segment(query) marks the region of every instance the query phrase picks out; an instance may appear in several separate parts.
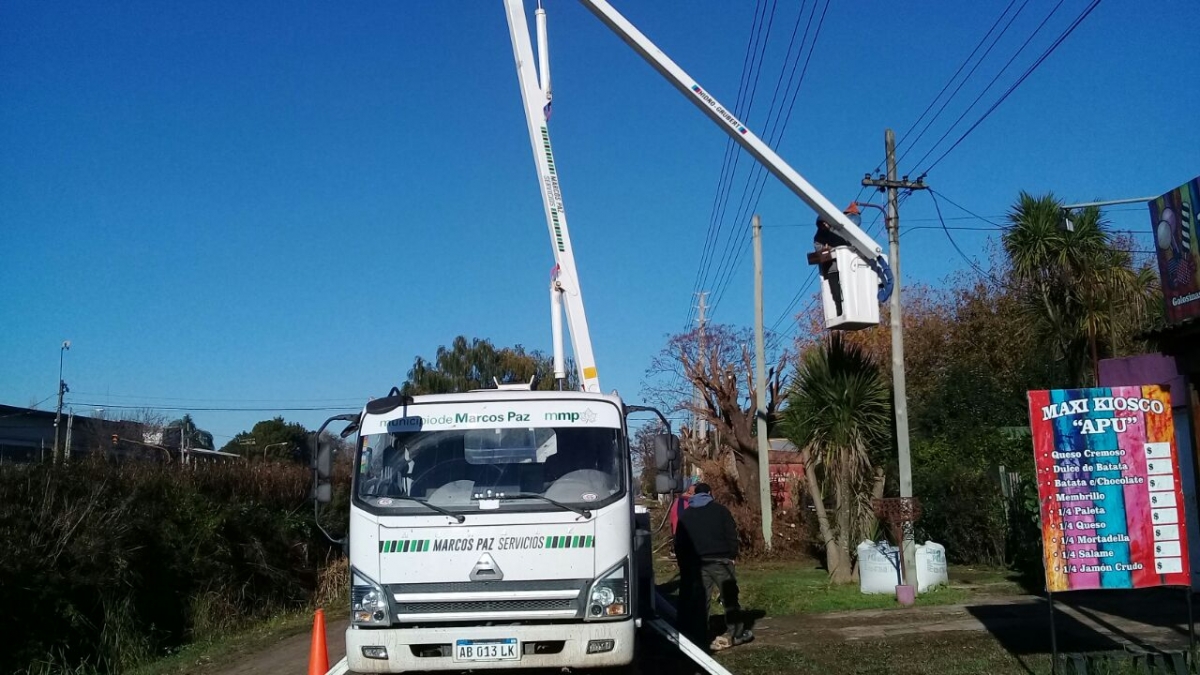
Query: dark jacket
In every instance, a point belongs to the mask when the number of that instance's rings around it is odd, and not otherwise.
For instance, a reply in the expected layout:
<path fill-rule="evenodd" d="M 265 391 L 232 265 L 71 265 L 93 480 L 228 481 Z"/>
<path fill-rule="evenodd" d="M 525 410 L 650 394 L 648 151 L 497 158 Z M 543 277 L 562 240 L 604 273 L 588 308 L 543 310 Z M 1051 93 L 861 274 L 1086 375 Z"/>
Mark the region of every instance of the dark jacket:
<path fill-rule="evenodd" d="M 698 507 L 693 499 L 691 506 L 680 515 L 675 543 L 677 559 L 682 562 L 709 559 L 736 559 L 738 552 L 738 536 L 736 524 L 729 510 L 719 503 L 711 502 Z"/>

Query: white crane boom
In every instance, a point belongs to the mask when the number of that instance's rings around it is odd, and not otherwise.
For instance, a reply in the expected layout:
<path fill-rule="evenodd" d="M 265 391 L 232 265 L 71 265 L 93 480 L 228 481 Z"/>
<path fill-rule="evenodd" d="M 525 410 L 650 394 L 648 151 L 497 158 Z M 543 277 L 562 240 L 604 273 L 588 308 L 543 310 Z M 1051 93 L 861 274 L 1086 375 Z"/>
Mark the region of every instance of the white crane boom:
<path fill-rule="evenodd" d="M 599 382 L 547 125 L 551 96 L 545 13 L 539 5 L 537 16 L 539 63 L 535 63 L 524 7 L 524 0 L 504 0 L 530 138 L 556 261 L 555 276 L 551 288 L 555 327 L 555 377 L 561 377 L 561 330 L 557 319 L 560 305 L 566 312 L 576 364 L 584 391 L 599 391 Z M 605 0 L 579 1 L 742 147 L 817 213 L 819 219 L 827 224 L 881 280 L 880 302 L 891 293 L 892 275 L 881 246 L 796 171 L 753 132 Z M 842 285 L 855 283 L 851 277 L 856 266 L 840 255 L 836 264 L 843 275 Z M 846 311 L 832 306 L 829 278 L 823 283 L 827 318 Z M 872 300 L 867 320 L 852 324 L 859 328 L 879 322 Z"/>
<path fill-rule="evenodd" d="M 566 313 L 574 358 L 582 389 L 589 392 L 600 392 L 600 386 L 563 201 L 550 141 L 547 123 L 551 94 L 549 87 L 549 64 L 544 11 L 539 8 L 537 17 L 541 81 L 539 85 L 539 69 L 535 62 L 523 0 L 505 0 L 506 13 L 525 113 L 556 264 L 551 286 L 552 306 L 556 312 L 560 300 Z M 556 372 L 561 368 L 561 348 L 556 340 L 555 349 Z"/>
<path fill-rule="evenodd" d="M 605 0 L 580 0 L 580 2 L 739 144 L 807 204 L 863 257 L 869 261 L 877 261 L 882 255 L 882 248 L 741 122 L 640 31 Z"/>

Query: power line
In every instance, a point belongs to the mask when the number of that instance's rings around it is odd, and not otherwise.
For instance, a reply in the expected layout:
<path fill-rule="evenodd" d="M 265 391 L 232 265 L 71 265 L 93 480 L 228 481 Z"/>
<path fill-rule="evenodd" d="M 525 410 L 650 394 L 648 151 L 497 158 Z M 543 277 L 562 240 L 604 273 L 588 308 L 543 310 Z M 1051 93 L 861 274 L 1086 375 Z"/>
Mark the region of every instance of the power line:
<path fill-rule="evenodd" d="M 72 406 L 111 409 L 149 409 L 161 411 L 208 412 L 298 412 L 321 411 L 353 411 L 361 409 L 361 406 L 348 407 L 344 406 L 279 407 L 193 407 L 171 406 L 154 406 L 90 403 L 71 401 Z"/>
<path fill-rule="evenodd" d="M 732 265 L 743 257 L 748 244 L 748 239 L 744 229 L 737 229 L 739 223 L 743 222 L 748 187 L 762 169 L 756 162 L 750 166 L 748 179 L 743 185 L 738 209 L 733 221 L 735 228 L 728 238 L 723 254 L 716 268 L 715 279 L 713 287 L 715 296 L 723 295 L 723 291 L 733 273 Z M 767 111 L 766 124 L 770 125 L 772 116 L 776 110 L 776 103 L 780 85 L 783 81 L 783 74 L 793 50 L 795 38 L 804 15 L 804 4 L 802 3 L 795 21 L 784 63 L 780 69 L 773 95 Z M 816 6 L 814 2 L 800 47 L 789 78 L 784 96 L 785 100 L 795 74 L 795 65 L 799 63 L 799 57 L 803 53 L 812 19 Z M 769 130 L 764 139 L 771 145 Z M 745 153 L 738 147 L 738 157 Z M 721 216 L 723 220 L 725 212 L 723 208 Z M 715 311 L 716 302 L 712 307 Z"/>
<path fill-rule="evenodd" d="M 957 231 L 975 231 L 996 233 L 1012 229 L 1012 225 L 1004 225 L 985 227 L 959 226 L 945 226 L 943 220 L 943 225 L 939 226 L 938 225 L 906 227 L 906 231 L 938 229 L 947 229 Z M 1106 228 L 1106 232 L 1118 234 L 1126 234 L 1135 235 L 1144 234 L 1149 236 L 1151 233 L 1138 230 L 1118 229 Z M 944 220 L 953 220 L 953 218 L 948 218 Z"/>
<path fill-rule="evenodd" d="M 789 327 L 788 331 L 779 332 L 774 334 L 774 345 L 771 349 L 777 348 L 778 344 L 787 338 L 795 336 L 799 328 L 799 322 Z M 803 316 L 809 314 L 821 301 L 821 295 L 815 294 L 810 300 L 804 309 L 796 314 Z"/>
<path fill-rule="evenodd" d="M 1001 228 L 1005 226 L 995 222 L 986 217 L 977 214 L 951 199 L 942 193 L 938 192 L 937 196 L 940 197 L 957 208 L 973 217 Z M 943 220 L 941 218 L 939 212 L 939 220 Z"/>
<path fill-rule="evenodd" d="M 947 98 L 938 111 L 921 130 L 916 138 L 912 140 L 908 147 L 900 156 L 898 161 L 902 160 L 906 156 L 925 134 L 936 119 L 941 115 L 949 104 L 958 94 L 974 74 L 979 67 L 987 58 L 987 57 L 1007 32 L 1017 18 L 1022 12 L 1028 4 L 1030 0 L 1025 0 L 1015 13 L 1010 17 L 1008 21 L 1000 32 L 988 47 L 980 58 L 971 69 L 966 76 L 955 89 L 951 96 Z M 961 121 L 962 117 L 961 117 L 953 123 L 945 134 L 949 134 L 952 129 Z M 1029 41 L 1040 30 L 1041 26 L 1039 26 L 1025 43 L 1027 45 Z M 964 111 L 963 116 L 973 107 L 978 100 L 978 98 Z M 1047 17 L 1047 21 L 1059 7 L 1057 5 Z M 1007 69 L 1008 65 L 1007 63 L 996 76 L 997 77 Z M 1008 11 L 1008 7 L 997 20 L 997 24 Z M 980 98 L 991 86 L 991 82 L 989 84 L 980 95 Z M 1022 46 L 1013 57 L 1014 58 L 1023 50 L 1025 45 Z M 937 146 L 945 136 L 932 146 Z M 1059 0 L 1059 5 L 1061 5 L 1063 0 Z M 994 23 L 992 30 L 994 30 L 995 25 Z M 920 165 L 920 160 L 916 164 Z M 1010 59 L 1009 64 L 1013 61 Z M 996 80 L 993 79 L 992 84 Z"/>
<path fill-rule="evenodd" d="M 295 398 L 289 399 L 263 398 L 196 398 L 163 396 L 120 394 L 93 392 L 72 392 L 77 395 L 86 396 L 100 396 L 127 399 L 133 399 L 151 401 L 165 401 L 211 403 L 223 402 L 238 403 L 265 403 L 269 402 L 288 403 L 315 403 L 319 402 L 329 404 L 337 402 L 350 402 L 357 403 L 365 401 L 366 397 Z"/>
<path fill-rule="evenodd" d="M 716 251 L 724 225 L 724 213 L 742 152 L 735 148 L 735 143 L 731 137 L 726 142 L 726 149 L 710 216 L 709 226 L 693 286 L 693 295 L 707 286 L 711 260 Z M 758 38 L 762 33 L 762 21 L 765 16 L 765 2 L 759 0 L 743 60 L 743 67 L 734 108 L 739 117 L 748 118 L 761 71 L 761 63 L 773 23 L 777 1 L 773 0 L 765 38 L 760 42 Z M 684 326 L 686 330 L 691 325 L 695 317 L 695 307 L 689 303 L 689 308 Z M 750 89 L 746 86 L 754 72 L 754 85 Z M 672 385 L 678 385 L 680 378 L 677 374 Z M 744 115 L 742 111 L 743 103 L 747 104 Z"/>
<path fill-rule="evenodd" d="M 771 326 L 769 330 L 773 333 L 776 332 L 780 325 L 790 317 L 792 312 L 799 303 L 803 295 L 808 288 L 812 286 L 813 279 L 815 278 L 815 271 L 802 286 L 801 285 L 789 303 Z"/>
<path fill-rule="evenodd" d="M 953 247 L 963 259 L 972 268 L 982 277 L 1001 287 L 1015 290 L 1013 287 L 996 277 L 989 271 L 984 270 L 971 258 L 965 254 L 954 239 L 945 223 L 942 219 L 942 214 L 938 200 L 938 194 L 933 189 L 928 190 L 939 218 L 942 222 L 942 228 L 947 238 Z"/>
<path fill-rule="evenodd" d="M 987 32 L 979 41 L 969 55 L 964 59 L 955 72 L 921 114 L 901 136 L 897 145 L 902 146 L 908 138 L 910 134 L 925 117 L 941 97 L 949 88 L 994 31 L 1016 2 L 1016 0 L 1010 0 L 1008 5 L 996 19 Z M 930 121 L 930 125 L 937 117 L 963 85 L 970 77 L 972 73 L 968 73 L 954 93 L 948 98 L 939 111 Z M 976 65 L 976 69 L 986 56 L 986 51 Z M 910 143 L 910 147 L 920 140 L 920 135 Z M 880 164 L 874 172 L 878 172 L 883 165 L 882 160 Z M 907 152 L 907 150 L 899 156 L 901 160 Z M 930 126 L 927 123 L 925 130 Z M 1023 4 L 1022 9 L 1026 6 Z M 1016 13 L 1019 14 L 1020 10 Z"/>
<path fill-rule="evenodd" d="M 762 63 L 773 26 L 778 0 L 772 0 L 770 17 L 767 21 L 765 34 L 762 30 L 762 17 L 766 17 L 765 4 L 760 4 L 764 10 L 759 18 L 758 30 L 753 30 L 754 45 L 751 50 L 754 54 L 751 61 L 749 70 L 742 68 L 745 75 L 739 87 L 739 98 L 734 108 L 737 115 L 748 123 L 762 70 Z M 738 148 L 734 154 L 732 167 L 726 185 L 725 193 L 721 198 L 721 204 L 717 215 L 718 223 L 714 248 L 719 240 L 721 231 L 724 227 L 724 217 L 728 199 L 741 157 L 743 152 Z M 704 290 L 708 279 L 708 270 L 705 269 L 701 282 L 693 291 Z M 742 96 L 743 87 L 753 76 L 753 83 L 747 88 L 745 97 Z M 689 326 L 695 315 L 689 311 L 688 322 Z M 733 143 L 733 139 L 727 139 L 727 151 Z M 763 40 L 758 40 L 759 34 L 763 35 Z"/>
<path fill-rule="evenodd" d="M 812 35 L 811 43 L 807 38 L 813 17 L 816 13 L 816 6 L 814 2 L 805 31 L 805 35 L 801 42 L 800 53 L 803 53 L 805 43 L 808 43 L 808 52 L 793 88 L 791 81 L 796 72 L 794 66 L 789 76 L 789 83 L 785 91 L 786 102 L 782 109 L 786 111 L 780 124 L 780 115 L 775 116 L 774 123 L 768 122 L 767 143 L 777 147 L 784 135 L 795 107 L 796 100 L 804 82 L 812 56 L 819 40 L 831 0 L 826 0 Z M 756 163 L 751 173 L 751 179 L 756 185 L 750 190 L 753 195 L 745 204 L 748 208 L 740 209 L 735 223 L 748 219 L 749 215 L 757 209 L 768 174 L 763 166 Z M 744 259 L 745 250 L 749 245 L 749 233 L 744 227 L 741 231 L 741 244 L 734 247 L 735 253 L 724 282 L 716 292 L 717 296 L 712 306 L 714 311 L 722 298 L 727 287 Z M 781 68 L 780 79 L 784 76 Z"/>
<path fill-rule="evenodd" d="M 939 164 L 943 159 L 955 149 L 1031 75 L 1075 30 L 1092 12 L 1099 5 L 1101 0 L 1093 0 L 1081 13 L 1039 57 L 1001 96 L 995 103 L 944 152 L 926 169 L 921 174 L 926 174 Z"/>
<path fill-rule="evenodd" d="M 990 35 L 994 32 L 996 27 L 1003 19 L 1016 1 L 1017 0 L 1011 0 L 1009 4 L 993 23 L 989 29 L 979 41 L 968 56 L 963 61 L 955 72 L 921 114 L 900 137 L 898 146 L 902 146 L 909 137 L 910 134 L 950 86 L 987 40 Z M 876 174 L 881 171 L 887 159 L 881 159 L 875 168 L 869 174 Z M 862 186 L 853 201 L 859 201 L 866 190 L 866 186 Z M 970 72 L 959 86 L 959 88 L 971 77 Z M 953 98 L 955 94 L 951 94 L 950 98 L 946 99 L 946 105 Z M 880 214 L 876 214 L 876 218 L 872 222 L 872 226 L 878 219 Z M 976 64 L 976 69 L 986 55 L 986 52 L 983 58 L 981 56 L 980 62 Z M 901 160 L 907 152 L 901 155 Z M 915 139 L 911 145 L 915 144 Z M 875 199 L 873 195 L 871 199 Z"/>
<path fill-rule="evenodd" d="M 728 193 L 727 182 L 733 178 L 727 172 L 732 158 L 734 172 L 736 172 L 736 165 L 741 153 L 735 152 L 736 144 L 732 138 L 728 138 L 711 211 L 709 224 L 694 283 L 693 294 L 701 290 L 707 281 L 708 271 L 707 265 L 718 241 L 720 233 L 718 225 L 724 222 L 719 213 L 723 213 L 722 192 Z M 750 32 L 747 38 L 742 71 L 734 110 L 739 110 L 742 103 L 748 78 L 748 69 L 752 61 L 751 56 L 756 37 L 760 29 L 761 19 L 765 5 L 762 0 L 758 0 Z M 689 311 L 685 325 L 690 325 L 694 316 L 693 307 L 689 306 Z"/>
<path fill-rule="evenodd" d="M 937 148 L 990 90 L 1001 77 L 1042 30 L 1061 7 L 1065 0 L 1059 0 L 1045 17 L 988 83 L 938 139 L 914 165 L 920 166 L 928 156 L 934 152 Z"/>
<path fill-rule="evenodd" d="M 55 393 L 39 401 L 28 407 L 28 409 L 20 412 L 4 415 L 0 415 L 0 419 L 2 419 L 26 415 L 34 413 L 44 413 L 48 414 L 53 411 L 45 411 L 37 410 L 37 407 L 55 397 L 58 393 Z"/>

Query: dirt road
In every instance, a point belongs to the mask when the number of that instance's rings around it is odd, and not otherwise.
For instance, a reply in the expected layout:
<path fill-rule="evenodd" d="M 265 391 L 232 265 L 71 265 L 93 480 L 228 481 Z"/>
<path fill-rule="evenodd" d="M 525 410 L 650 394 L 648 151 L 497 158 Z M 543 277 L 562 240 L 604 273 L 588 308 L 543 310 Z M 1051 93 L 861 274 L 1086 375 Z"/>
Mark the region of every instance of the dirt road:
<path fill-rule="evenodd" d="M 1049 653 L 1049 609 L 1045 599 L 1031 596 L 982 598 L 969 604 L 898 609 L 849 611 L 823 614 L 761 618 L 755 627 L 756 641 L 737 650 L 753 650 L 765 647 L 803 648 L 818 643 L 846 643 L 900 639 L 913 634 L 989 634 L 1013 655 Z M 1060 651 L 1180 648 L 1187 645 L 1187 608 L 1183 593 L 1175 590 L 1062 594 L 1056 602 L 1056 621 Z M 281 637 L 270 644 L 245 653 L 223 655 L 220 662 L 186 673 L 234 675 L 270 675 L 306 672 L 310 636 L 306 630 Z M 698 671 L 659 640 L 648 636 L 634 672 L 658 675 L 692 674 Z M 329 622 L 327 636 L 331 665 L 343 656 L 346 621 L 340 620 Z"/>
<path fill-rule="evenodd" d="M 755 644 L 799 647 L 818 641 L 852 642 L 862 640 L 887 640 L 915 634 L 954 633 L 986 633 L 992 635 L 1009 651 L 1015 653 L 1050 653 L 1050 612 L 1046 599 L 1032 596 L 1011 596 L 980 599 L 969 604 L 882 610 L 866 610 L 783 617 L 764 617 L 754 629 L 758 639 Z M 1055 619 L 1060 651 L 1146 650 L 1180 648 L 1187 645 L 1188 625 L 1186 599 L 1179 590 L 1081 592 L 1056 595 Z"/>
<path fill-rule="evenodd" d="M 266 645 L 259 644 L 254 650 L 239 650 L 219 656 L 210 663 L 198 664 L 194 667 L 178 671 L 172 675 L 283 675 L 307 673 L 310 642 L 310 634 L 307 630 L 284 635 Z M 646 647 L 639 655 L 639 662 L 629 675 L 702 675 L 684 659 L 672 651 L 667 653 L 662 642 L 656 637 L 648 635 L 642 642 Z M 349 621 L 341 620 L 327 623 L 327 646 L 331 667 L 346 654 L 344 635 Z M 576 671 L 577 675 L 590 675 L 583 671 Z"/>
<path fill-rule="evenodd" d="M 311 638 L 311 629 L 299 628 L 294 632 L 285 633 L 267 645 L 258 644 L 252 649 L 241 649 L 217 656 L 212 664 L 197 664 L 196 669 L 183 671 L 189 675 L 196 674 L 220 673 L 224 675 L 303 675 L 308 672 L 308 662 Z M 348 625 L 348 619 L 328 621 L 326 628 L 327 649 L 331 666 L 345 656 L 344 634 Z"/>

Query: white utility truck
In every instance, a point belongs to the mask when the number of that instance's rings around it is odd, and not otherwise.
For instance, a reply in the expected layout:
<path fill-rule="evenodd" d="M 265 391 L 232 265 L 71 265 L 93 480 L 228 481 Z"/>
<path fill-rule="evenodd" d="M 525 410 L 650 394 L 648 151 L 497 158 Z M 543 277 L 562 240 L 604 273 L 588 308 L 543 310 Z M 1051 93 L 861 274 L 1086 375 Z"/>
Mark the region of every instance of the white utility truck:
<path fill-rule="evenodd" d="M 560 391 L 534 391 L 528 384 L 454 394 L 408 397 L 395 388 L 388 396 L 369 402 L 361 413 L 330 418 L 316 436 L 335 420 L 349 423 L 342 437 L 357 431 L 350 511 L 348 550 L 352 574 L 351 624 L 346 634 L 347 666 L 358 673 L 517 668 L 584 668 L 622 666 L 632 662 L 638 626 L 652 627 L 710 673 L 727 672 L 662 620 L 656 610 L 671 615 L 671 607 L 654 603 L 648 516 L 638 507 L 626 417 L 633 412 L 656 411 L 601 394 L 547 121 L 551 98 L 545 11 L 539 6 L 536 16 L 539 62 L 535 61 L 523 0 L 504 0 L 524 109 L 555 260 L 550 288 L 555 375 Z M 891 288 L 886 259 L 872 240 L 604 0 L 580 0 L 597 17 L 815 211 L 841 244 L 826 252 L 822 268 L 827 326 L 853 329 L 878 323 L 878 303 Z M 679 483 L 679 448 L 665 417 L 658 413 L 668 433 L 654 437 L 660 494 L 673 492 Z M 330 501 L 330 449 L 321 446 L 315 454 L 314 497 L 318 504 Z M 562 323 L 565 309 L 581 391 L 561 391 L 566 380 Z"/>
<path fill-rule="evenodd" d="M 649 537 L 644 515 L 640 529 L 635 521 L 635 493 L 625 417 L 630 411 L 618 397 L 582 392 L 539 391 L 507 387 L 460 394 L 406 397 L 398 393 L 371 402 L 358 419 L 348 548 L 352 569 L 351 627 L 345 635 L 349 669 L 358 672 L 534 667 L 603 667 L 630 664 L 634 651 L 635 622 L 650 592 Z"/>

